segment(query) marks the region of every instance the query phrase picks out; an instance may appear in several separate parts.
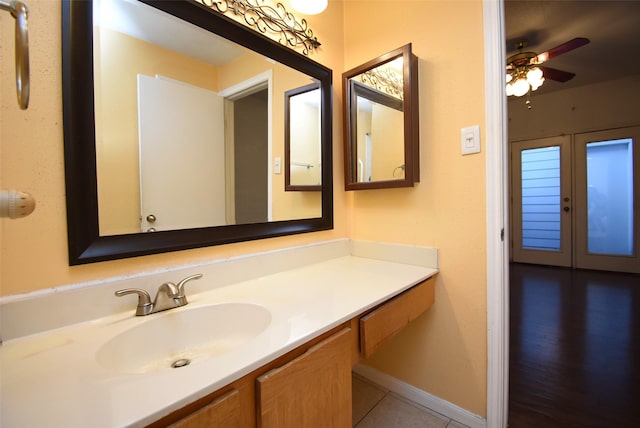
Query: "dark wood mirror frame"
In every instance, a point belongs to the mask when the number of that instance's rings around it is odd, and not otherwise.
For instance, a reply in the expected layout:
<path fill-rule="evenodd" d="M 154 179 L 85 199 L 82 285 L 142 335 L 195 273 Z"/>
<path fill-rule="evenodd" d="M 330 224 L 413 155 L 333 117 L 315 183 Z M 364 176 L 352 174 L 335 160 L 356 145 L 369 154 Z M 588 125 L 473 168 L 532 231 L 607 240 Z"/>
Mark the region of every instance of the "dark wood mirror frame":
<path fill-rule="evenodd" d="M 248 224 L 108 236 L 99 236 L 94 109 L 93 32 L 92 1 L 83 0 L 62 0 L 62 53 L 64 142 L 69 264 L 74 265 L 245 241 L 324 230 L 333 228 L 332 139 L 332 71 L 320 64 L 192 0 L 139 0 L 158 9 L 226 38 L 247 48 L 264 54 L 274 60 L 299 71 L 317 80 L 321 88 L 322 200 L 322 216 L 315 218 Z"/>
<path fill-rule="evenodd" d="M 419 160 L 419 117 L 418 94 L 418 59 L 412 52 L 412 47 L 410 43 L 397 49 L 382 55 L 357 67 L 343 73 L 344 126 L 345 190 L 360 190 L 405 187 L 413 187 L 415 183 L 420 181 Z M 403 97 L 402 106 L 403 110 L 405 175 L 404 179 L 363 182 L 357 181 L 357 161 L 356 150 L 354 142 L 356 133 L 356 93 L 367 91 L 366 86 L 357 84 L 352 78 L 392 61 L 399 57 L 403 57 Z"/>
<path fill-rule="evenodd" d="M 308 85 L 290 90 L 285 92 L 285 161 L 284 165 L 285 175 L 285 191 L 321 191 L 323 186 L 317 185 L 301 185 L 291 184 L 291 137 L 290 133 L 291 129 L 290 114 L 291 113 L 290 102 L 291 97 L 314 90 L 319 89 L 319 86 L 316 82 Z"/>

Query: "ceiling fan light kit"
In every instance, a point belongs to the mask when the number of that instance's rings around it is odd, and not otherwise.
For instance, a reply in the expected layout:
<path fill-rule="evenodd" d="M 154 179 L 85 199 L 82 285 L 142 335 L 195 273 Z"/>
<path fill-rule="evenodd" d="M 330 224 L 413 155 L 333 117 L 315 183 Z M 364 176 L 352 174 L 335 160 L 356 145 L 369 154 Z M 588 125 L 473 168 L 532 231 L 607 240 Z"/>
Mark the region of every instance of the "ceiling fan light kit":
<path fill-rule="evenodd" d="M 507 58 L 506 75 L 506 95 L 520 97 L 527 95 L 541 87 L 546 78 L 560 82 L 566 82 L 575 76 L 576 74 L 547 67 L 541 64 L 553 58 L 590 43 L 589 39 L 583 38 L 575 38 L 571 40 L 553 48 L 546 52 L 539 54 L 532 52 L 522 52 L 522 49 L 527 45 L 526 41 L 520 42 L 517 47 L 520 52 Z M 526 102 L 530 109 L 529 102 Z"/>
<path fill-rule="evenodd" d="M 537 67 L 520 67 L 511 73 L 507 74 L 507 79 L 506 92 L 508 96 L 515 96 L 520 97 L 525 95 L 531 91 L 537 90 L 545 81 L 542 70 Z"/>

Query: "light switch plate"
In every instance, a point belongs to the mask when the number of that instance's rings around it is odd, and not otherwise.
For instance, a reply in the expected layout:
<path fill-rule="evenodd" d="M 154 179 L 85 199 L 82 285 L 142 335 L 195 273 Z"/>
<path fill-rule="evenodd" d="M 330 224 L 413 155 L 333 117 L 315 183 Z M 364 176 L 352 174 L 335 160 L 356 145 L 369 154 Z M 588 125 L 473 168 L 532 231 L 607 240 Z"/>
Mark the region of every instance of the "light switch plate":
<path fill-rule="evenodd" d="M 479 125 L 473 125 L 475 126 L 466 127 L 461 129 L 461 151 L 462 155 L 472 154 L 480 152 L 480 132 Z"/>
<path fill-rule="evenodd" d="M 280 174 L 281 172 L 281 157 L 275 157 L 274 162 L 274 173 L 276 174 Z"/>

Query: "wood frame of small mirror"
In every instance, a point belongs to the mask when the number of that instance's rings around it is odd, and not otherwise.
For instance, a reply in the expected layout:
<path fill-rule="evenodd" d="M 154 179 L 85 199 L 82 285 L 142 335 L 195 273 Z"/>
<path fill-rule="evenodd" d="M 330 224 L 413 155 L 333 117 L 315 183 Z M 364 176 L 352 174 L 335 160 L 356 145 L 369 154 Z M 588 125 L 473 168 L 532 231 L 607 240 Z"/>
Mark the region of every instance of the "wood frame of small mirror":
<path fill-rule="evenodd" d="M 62 0 L 63 117 L 69 265 L 74 265 L 246 241 L 324 230 L 333 228 L 332 141 L 332 70 L 195 1 L 186 0 L 162 1 L 144 0 L 140 1 L 254 51 L 261 52 L 273 60 L 306 74 L 319 83 L 322 103 L 321 111 L 322 176 L 321 217 L 312 218 L 163 231 L 151 233 L 134 233 L 119 235 L 101 236 L 99 228 L 96 162 L 93 50 L 93 25 L 92 2 L 84 0 Z"/>
<path fill-rule="evenodd" d="M 320 159 L 314 160 L 306 158 L 302 159 L 294 158 L 291 152 L 296 152 L 295 146 L 307 146 L 310 150 L 315 152 L 314 142 L 319 141 L 316 135 L 306 136 L 301 136 L 296 130 L 300 130 L 306 128 L 316 128 L 313 126 L 308 126 L 305 121 L 306 117 L 293 117 L 294 114 L 301 114 L 300 109 L 292 108 L 292 103 L 298 98 L 303 97 L 307 94 L 320 89 L 318 84 L 314 83 L 300 87 L 285 92 L 285 161 L 284 165 L 285 175 L 285 191 L 322 191 L 321 184 L 302 184 L 295 178 L 294 169 L 300 169 L 305 170 L 310 173 L 314 173 L 313 168 L 321 168 L 322 166 Z M 301 138 L 310 138 L 312 141 L 300 141 Z M 320 175 L 316 172 L 315 174 L 308 174 L 313 177 Z M 316 157 L 318 153 L 312 153 L 310 156 Z M 311 121 L 315 120 L 319 117 L 316 115 Z M 305 182 L 310 180 L 301 177 Z"/>
<path fill-rule="evenodd" d="M 419 117 L 418 94 L 418 59 L 412 52 L 412 47 L 410 43 L 397 49 L 382 55 L 357 67 L 343 73 L 344 126 L 345 190 L 359 190 L 404 187 L 412 187 L 419 179 Z M 389 168 L 389 177 L 376 180 L 370 175 L 365 178 L 362 169 L 362 160 L 358 155 L 358 99 L 366 99 L 380 106 L 394 110 L 402 109 L 402 128 L 400 137 L 401 163 Z M 402 59 L 402 89 L 392 91 L 386 88 L 376 88 L 374 84 L 361 82 L 361 77 L 398 59 Z M 399 175 L 398 171 L 404 171 L 403 178 L 393 178 Z"/>

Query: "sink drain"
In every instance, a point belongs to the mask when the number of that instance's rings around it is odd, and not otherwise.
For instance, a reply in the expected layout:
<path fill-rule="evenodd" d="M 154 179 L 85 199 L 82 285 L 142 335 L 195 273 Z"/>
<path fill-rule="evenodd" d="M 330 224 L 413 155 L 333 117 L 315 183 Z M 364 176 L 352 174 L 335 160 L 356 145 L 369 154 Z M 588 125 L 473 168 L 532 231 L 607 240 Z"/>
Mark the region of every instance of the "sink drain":
<path fill-rule="evenodd" d="M 191 362 L 191 360 L 186 358 L 181 358 L 183 359 L 179 359 L 173 362 L 171 365 L 172 368 L 180 368 L 189 365 Z"/>

